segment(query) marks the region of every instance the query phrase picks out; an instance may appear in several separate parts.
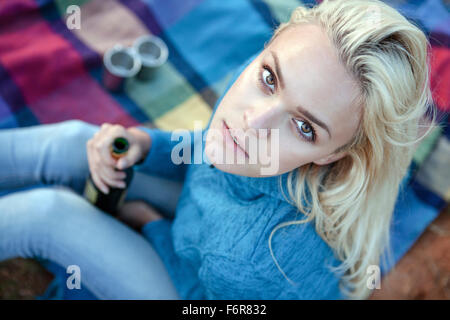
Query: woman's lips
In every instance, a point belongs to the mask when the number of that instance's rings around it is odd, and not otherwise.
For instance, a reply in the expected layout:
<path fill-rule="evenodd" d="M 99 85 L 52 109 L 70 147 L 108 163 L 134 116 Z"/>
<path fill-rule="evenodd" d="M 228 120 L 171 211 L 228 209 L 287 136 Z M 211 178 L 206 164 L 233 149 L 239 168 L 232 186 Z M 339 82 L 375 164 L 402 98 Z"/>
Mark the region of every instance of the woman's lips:
<path fill-rule="evenodd" d="M 232 142 L 234 146 L 234 147 L 235 152 L 238 148 L 241 152 L 243 152 L 246 158 L 250 158 L 249 157 L 247 153 L 241 146 L 236 143 L 231 135 L 230 129 L 226 123 L 224 119 L 223 122 L 223 133 L 227 140 L 229 139 L 230 141 L 228 142 Z"/>

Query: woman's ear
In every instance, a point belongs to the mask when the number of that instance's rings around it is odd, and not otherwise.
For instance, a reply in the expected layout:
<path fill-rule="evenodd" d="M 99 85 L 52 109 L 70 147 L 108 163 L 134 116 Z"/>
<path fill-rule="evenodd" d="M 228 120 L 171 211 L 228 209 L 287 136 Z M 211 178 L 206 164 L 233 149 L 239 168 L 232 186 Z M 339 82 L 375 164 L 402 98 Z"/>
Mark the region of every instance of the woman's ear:
<path fill-rule="evenodd" d="M 318 165 L 326 165 L 341 159 L 349 153 L 346 151 L 341 151 L 343 152 L 334 153 L 312 162 Z"/>

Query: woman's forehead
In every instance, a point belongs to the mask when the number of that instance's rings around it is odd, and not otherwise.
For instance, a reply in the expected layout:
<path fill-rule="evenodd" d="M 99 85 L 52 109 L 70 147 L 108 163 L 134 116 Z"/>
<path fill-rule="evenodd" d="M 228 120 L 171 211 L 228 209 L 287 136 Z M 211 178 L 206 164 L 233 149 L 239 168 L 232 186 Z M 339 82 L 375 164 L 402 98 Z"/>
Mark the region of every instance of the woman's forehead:
<path fill-rule="evenodd" d="M 311 88 L 322 95 L 324 89 L 335 91 L 339 93 L 351 86 L 356 84 L 339 59 L 337 55 L 336 50 L 320 27 L 313 25 L 301 25 L 284 30 L 265 51 L 265 57 L 273 61 L 271 57 L 272 53 L 278 57 L 280 67 L 286 82 L 286 87 L 289 88 L 289 84 L 294 87 L 299 87 L 299 81 L 302 85 L 306 82 L 311 83 Z"/>

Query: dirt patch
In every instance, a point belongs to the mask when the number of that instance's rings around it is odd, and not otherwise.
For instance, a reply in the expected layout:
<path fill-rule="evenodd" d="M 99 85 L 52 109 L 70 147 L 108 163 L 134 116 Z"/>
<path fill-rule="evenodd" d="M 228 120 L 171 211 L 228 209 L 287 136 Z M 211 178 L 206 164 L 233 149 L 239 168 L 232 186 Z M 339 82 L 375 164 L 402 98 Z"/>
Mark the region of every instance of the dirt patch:
<path fill-rule="evenodd" d="M 53 278 L 53 275 L 43 268 L 36 260 L 18 258 L 0 262 L 0 299 L 13 299 L 26 300 L 35 299 L 37 296 L 42 295 Z"/>

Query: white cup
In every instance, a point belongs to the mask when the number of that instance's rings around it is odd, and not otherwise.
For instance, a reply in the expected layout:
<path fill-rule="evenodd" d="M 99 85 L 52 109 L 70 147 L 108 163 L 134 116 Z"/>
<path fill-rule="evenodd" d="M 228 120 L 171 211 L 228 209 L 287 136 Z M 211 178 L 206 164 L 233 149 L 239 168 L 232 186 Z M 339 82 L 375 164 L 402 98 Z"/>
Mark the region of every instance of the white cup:
<path fill-rule="evenodd" d="M 134 48 L 126 47 L 118 44 L 106 52 L 103 57 L 104 70 L 103 77 L 103 83 L 105 87 L 112 91 L 119 91 L 123 89 L 124 82 L 128 78 L 134 77 L 139 71 L 141 68 L 142 63 Z"/>
<path fill-rule="evenodd" d="M 164 41 L 160 38 L 156 36 L 152 35 L 145 35 L 136 39 L 133 46 L 137 55 L 138 55 L 141 61 L 142 65 L 141 69 L 138 74 L 137 77 L 142 80 L 147 80 L 151 78 L 155 69 L 159 67 L 167 61 L 168 57 L 168 48 Z"/>

